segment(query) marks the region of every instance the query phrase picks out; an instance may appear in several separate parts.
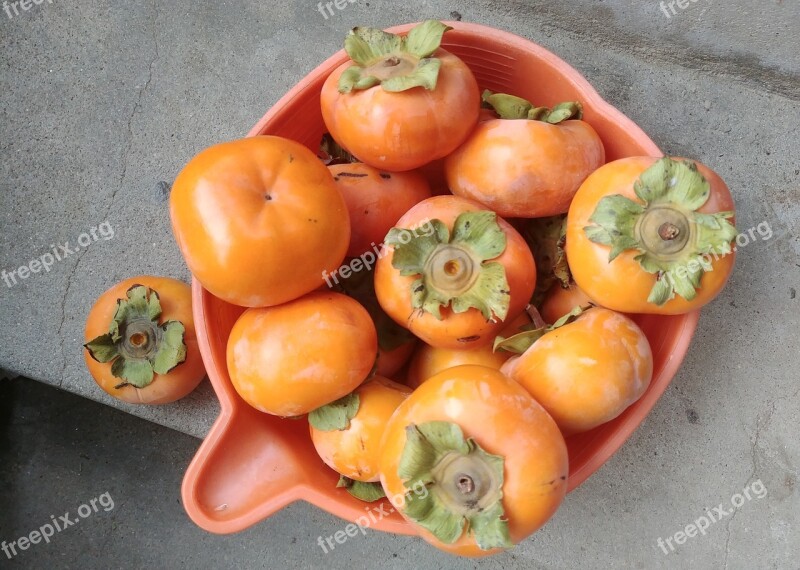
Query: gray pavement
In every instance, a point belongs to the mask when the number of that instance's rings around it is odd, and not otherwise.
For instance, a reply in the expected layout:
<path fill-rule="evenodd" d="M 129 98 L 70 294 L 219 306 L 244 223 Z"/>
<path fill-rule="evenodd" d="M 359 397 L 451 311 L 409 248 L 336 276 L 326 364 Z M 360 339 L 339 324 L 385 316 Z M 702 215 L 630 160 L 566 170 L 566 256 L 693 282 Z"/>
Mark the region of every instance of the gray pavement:
<path fill-rule="evenodd" d="M 739 229 L 770 227 L 772 237 L 754 239 L 741 250 L 735 272 L 725 293 L 706 309 L 685 364 L 651 415 L 618 454 L 572 495 L 547 527 L 506 556 L 474 564 L 481 567 L 592 568 L 798 568 L 800 556 L 797 425 L 800 418 L 798 312 L 800 281 L 800 96 L 800 4 L 794 0 L 743 1 L 685 0 L 664 3 L 668 17 L 657 2 L 553 0 L 455 3 L 430 0 L 355 2 L 325 19 L 311 0 L 280 3 L 194 2 L 115 3 L 69 0 L 48 0 L 9 18 L 0 10 L 0 228 L 0 269 L 9 271 L 45 254 L 53 244 L 76 243 L 80 235 L 107 222 L 113 230 L 52 267 L 9 286 L 0 281 L 0 368 L 56 386 L 194 436 L 203 437 L 219 411 L 207 381 L 187 399 L 170 407 L 142 408 L 117 404 L 98 390 L 84 368 L 80 347 L 85 316 L 94 298 L 120 278 L 149 272 L 189 279 L 172 237 L 160 182 L 170 182 L 190 156 L 212 143 L 241 136 L 286 90 L 340 46 L 344 32 L 356 24 L 384 26 L 431 17 L 459 17 L 505 29 L 540 43 L 578 68 L 606 99 L 642 126 L 665 152 L 693 157 L 708 163 L 726 179 L 737 201 Z M 307 505 L 296 505 L 250 531 L 237 561 L 248 567 L 363 567 L 381 565 L 429 568 L 464 565 L 414 541 L 373 533 L 321 558 L 313 542 L 326 528 L 331 535 L 341 524 Z M 665 556 L 657 544 L 759 479 L 768 491 Z M 297 537 L 297 543 L 281 542 L 285 559 L 269 557 L 258 543 L 262 535 Z M 104 492 L 100 480 L 91 488 Z"/>

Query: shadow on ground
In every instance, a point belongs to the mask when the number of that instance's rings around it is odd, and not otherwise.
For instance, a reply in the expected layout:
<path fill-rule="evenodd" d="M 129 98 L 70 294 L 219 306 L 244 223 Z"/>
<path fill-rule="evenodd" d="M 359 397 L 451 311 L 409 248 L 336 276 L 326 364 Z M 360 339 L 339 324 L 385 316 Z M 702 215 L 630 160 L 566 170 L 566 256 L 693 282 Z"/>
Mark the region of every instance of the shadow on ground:
<path fill-rule="evenodd" d="M 238 535 L 222 537 L 205 533 L 189 520 L 179 499 L 182 475 L 201 441 L 47 385 L 21 378 L 0 381 L 0 543 L 5 542 L 7 552 L 0 552 L 0 568 L 162 568 L 288 567 L 294 567 L 292 557 L 313 551 L 316 537 L 303 537 L 299 545 L 295 536 L 261 525 Z M 311 510 L 307 505 L 294 505 L 274 518 L 285 518 L 283 528 L 297 528 L 297 520 L 310 517 L 324 529 L 337 524 L 333 518 Z M 12 551 L 10 543 L 36 530 L 57 524 L 63 529 L 21 551 L 17 543 Z M 69 526 L 60 518 L 65 515 L 73 523 Z"/>

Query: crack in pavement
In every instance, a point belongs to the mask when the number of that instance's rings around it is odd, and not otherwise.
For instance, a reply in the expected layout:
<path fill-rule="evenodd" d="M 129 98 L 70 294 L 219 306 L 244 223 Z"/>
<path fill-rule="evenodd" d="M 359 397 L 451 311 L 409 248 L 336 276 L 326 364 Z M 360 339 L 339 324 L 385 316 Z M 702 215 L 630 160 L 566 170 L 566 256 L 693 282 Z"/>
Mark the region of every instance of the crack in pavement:
<path fill-rule="evenodd" d="M 133 134 L 132 125 L 134 116 L 141 107 L 143 97 L 148 90 L 153 78 L 153 67 L 160 56 L 157 31 L 157 26 L 159 15 L 157 0 L 152 0 L 151 4 L 153 11 L 152 26 L 152 37 L 154 54 L 148 65 L 148 76 L 142 88 L 138 91 L 135 102 L 126 122 L 126 133 L 124 147 L 122 153 L 122 167 L 117 186 L 113 191 L 102 218 L 106 219 L 110 213 L 119 192 L 122 188 L 128 167 L 128 156 L 133 144 Z M 65 339 L 62 333 L 66 318 L 66 302 L 72 288 L 73 278 L 87 249 L 83 248 L 78 253 L 74 264 L 67 277 L 67 286 L 61 300 L 61 317 L 57 333 L 62 362 L 62 366 L 58 381 L 58 386 L 62 387 L 68 362 L 65 347 Z"/>
<path fill-rule="evenodd" d="M 746 488 L 755 475 L 759 467 L 758 451 L 759 443 L 762 433 L 770 423 L 776 410 L 777 403 L 784 400 L 797 398 L 800 393 L 800 388 L 795 393 L 775 398 L 767 402 L 766 411 L 756 414 L 755 433 L 751 443 L 751 454 L 752 470 L 742 488 Z M 726 535 L 724 566 L 725 570 L 728 570 L 728 560 L 730 552 L 730 542 L 732 531 L 731 527 L 734 520 L 739 511 L 739 508 L 735 508 L 731 517 L 727 522 L 726 527 L 727 537 Z"/>
<path fill-rule="evenodd" d="M 768 425 L 775 410 L 775 399 L 769 403 L 769 409 L 763 422 L 761 421 L 762 413 L 756 414 L 756 425 L 755 434 L 751 443 L 751 454 L 752 470 L 750 474 L 742 487 L 745 488 L 755 474 L 758 467 L 757 452 L 757 448 L 762 429 Z M 726 525 L 726 539 L 725 546 L 724 569 L 728 570 L 728 563 L 730 552 L 730 542 L 732 531 L 731 527 L 740 509 L 736 507 Z"/>

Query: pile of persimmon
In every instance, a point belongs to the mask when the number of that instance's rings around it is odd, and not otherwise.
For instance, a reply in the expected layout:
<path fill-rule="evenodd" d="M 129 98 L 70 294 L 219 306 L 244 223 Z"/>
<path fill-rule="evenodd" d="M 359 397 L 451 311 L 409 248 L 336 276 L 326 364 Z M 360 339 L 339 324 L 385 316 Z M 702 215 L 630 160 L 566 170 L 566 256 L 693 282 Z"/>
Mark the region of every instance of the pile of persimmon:
<path fill-rule="evenodd" d="M 323 463 L 340 474 L 342 489 L 367 502 L 384 498 L 433 545 L 459 555 L 483 555 L 511 547 L 545 524 L 565 497 L 569 471 L 566 438 L 614 420 L 646 392 L 654 371 L 649 339 L 637 323 L 641 314 L 671 315 L 696 310 L 718 295 L 733 267 L 733 203 L 726 185 L 710 169 L 689 159 L 635 156 L 607 162 L 604 144 L 576 100 L 545 107 L 524 99 L 525 93 L 483 93 L 468 65 L 440 45 L 450 27 L 428 20 L 402 36 L 368 28 L 353 28 L 344 42 L 349 60 L 331 73 L 321 89 L 321 110 L 327 133 L 319 150 L 277 136 L 258 136 L 215 146 L 198 154 L 177 177 L 170 199 L 174 235 L 192 273 L 210 293 L 246 309 L 232 328 L 226 349 L 231 382 L 244 401 L 265 413 L 309 422 L 291 422 L 295 429 L 307 429 Z"/>

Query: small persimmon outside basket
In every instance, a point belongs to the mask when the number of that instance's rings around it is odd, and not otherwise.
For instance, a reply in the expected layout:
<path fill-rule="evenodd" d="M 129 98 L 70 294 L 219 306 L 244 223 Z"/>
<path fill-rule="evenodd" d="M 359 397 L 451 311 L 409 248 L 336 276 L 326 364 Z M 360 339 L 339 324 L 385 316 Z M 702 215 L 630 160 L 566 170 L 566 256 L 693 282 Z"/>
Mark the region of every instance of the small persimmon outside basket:
<path fill-rule="evenodd" d="M 214 297 L 193 279 L 194 316 L 200 348 L 209 378 L 221 404 L 221 413 L 188 468 L 182 486 L 182 501 L 191 519 L 202 528 L 213 533 L 233 533 L 252 526 L 294 501 L 303 500 L 351 522 L 364 514 L 364 504 L 336 485 L 339 476 L 325 465 L 314 450 L 305 421 L 282 419 L 259 412 L 245 403 L 233 389 L 226 366 L 226 345 L 230 330 L 243 309 Z M 441 46 L 464 60 L 475 74 L 481 89 L 511 93 L 547 107 L 563 101 L 578 100 L 584 105 L 584 119 L 592 125 L 604 142 L 608 162 L 628 156 L 663 156 L 660 150 L 638 126 L 602 99 L 575 69 L 537 44 L 509 33 L 473 23 L 445 22 L 455 29 L 446 33 Z M 678 370 L 691 342 L 699 317 L 698 312 L 674 316 L 638 315 L 634 318 L 648 336 L 654 355 L 654 377 L 645 395 L 614 420 L 591 431 L 568 438 L 570 467 L 568 490 L 577 488 L 618 450 L 649 413 Z M 325 129 L 320 110 L 320 89 L 330 73 L 349 58 L 340 50 L 304 78 L 270 109 L 248 135 L 271 134 L 295 140 L 316 151 Z M 378 521 L 370 528 L 402 534 L 417 534 L 396 512 Z M 417 24 L 405 24 L 388 30 L 403 34 Z"/>

